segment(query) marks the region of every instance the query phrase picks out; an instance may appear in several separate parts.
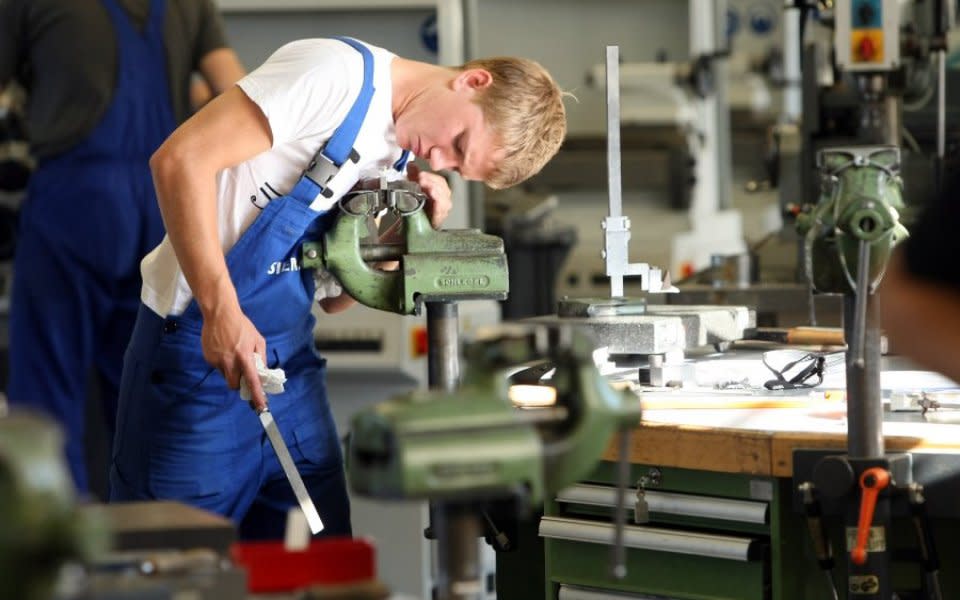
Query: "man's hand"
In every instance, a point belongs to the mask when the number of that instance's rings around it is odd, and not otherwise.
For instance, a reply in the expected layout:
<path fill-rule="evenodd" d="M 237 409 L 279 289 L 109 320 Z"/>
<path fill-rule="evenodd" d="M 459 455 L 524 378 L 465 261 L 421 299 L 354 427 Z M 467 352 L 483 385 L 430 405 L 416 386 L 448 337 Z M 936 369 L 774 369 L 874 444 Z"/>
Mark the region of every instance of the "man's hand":
<path fill-rule="evenodd" d="M 407 165 L 407 176 L 409 180 L 418 183 L 428 199 L 425 208 L 430 219 L 432 226 L 436 229 L 446 220 L 452 208 L 452 199 L 449 185 L 444 177 L 436 173 L 422 171 L 413 163 Z"/>
<path fill-rule="evenodd" d="M 265 340 L 249 319 L 243 314 L 238 304 L 220 309 L 204 315 L 201 339 L 204 358 L 214 367 L 222 372 L 230 389 L 239 389 L 241 377 L 246 381 L 252 392 L 251 406 L 258 412 L 267 407 L 267 402 L 256 367 L 253 356 L 257 353 L 266 364 Z"/>

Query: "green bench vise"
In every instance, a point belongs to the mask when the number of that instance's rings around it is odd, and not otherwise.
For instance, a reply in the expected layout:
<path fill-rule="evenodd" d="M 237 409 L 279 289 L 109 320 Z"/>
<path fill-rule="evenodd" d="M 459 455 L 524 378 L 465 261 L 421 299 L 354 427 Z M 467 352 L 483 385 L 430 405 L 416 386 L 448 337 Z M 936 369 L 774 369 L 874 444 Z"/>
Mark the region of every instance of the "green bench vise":
<path fill-rule="evenodd" d="M 337 278 L 345 291 L 360 303 L 371 308 L 406 315 L 419 314 L 422 302 L 452 302 L 481 299 L 505 300 L 508 292 L 507 260 L 502 239 L 473 229 L 457 230 L 434 230 L 424 210 L 425 196 L 416 183 L 402 181 L 381 184 L 379 189 L 352 192 L 340 200 L 337 220 L 320 241 L 311 241 L 303 243 L 301 263 L 304 268 L 325 268 Z M 402 242 L 390 244 L 379 243 L 370 229 L 369 220 L 385 211 L 393 212 L 402 222 Z M 400 268 L 394 272 L 378 269 L 374 263 L 399 260 Z"/>
<path fill-rule="evenodd" d="M 466 369 L 462 385 L 454 391 L 434 390 L 416 391 L 393 398 L 356 414 L 352 422 L 347 471 L 353 491 L 376 498 L 479 502 L 520 497 L 527 508 L 540 505 L 551 494 L 586 477 L 601 458 L 614 432 L 631 429 L 641 422 L 640 399 L 633 392 L 613 389 L 600 373 L 594 362 L 595 347 L 587 333 L 569 326 L 511 325 L 489 329 L 485 337 L 464 346 Z M 538 408 L 521 408 L 522 399 L 547 395 L 555 401 Z M 545 382 L 523 375 L 552 369 L 554 374 Z M 534 366 L 529 372 L 517 368 L 524 365 Z"/>

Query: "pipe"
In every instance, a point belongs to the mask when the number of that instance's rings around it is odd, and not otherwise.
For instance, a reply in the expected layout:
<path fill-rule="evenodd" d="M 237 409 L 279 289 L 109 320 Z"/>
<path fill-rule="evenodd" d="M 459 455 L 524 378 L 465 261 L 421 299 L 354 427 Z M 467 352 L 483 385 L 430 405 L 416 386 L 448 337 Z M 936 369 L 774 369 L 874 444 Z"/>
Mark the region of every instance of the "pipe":
<path fill-rule="evenodd" d="M 651 527 L 629 526 L 624 528 L 624 543 L 628 548 L 666 552 L 746 562 L 755 560 L 754 540 L 748 537 L 731 536 Z M 614 527 L 611 523 L 545 516 L 541 519 L 539 533 L 540 537 L 609 545 Z"/>
<path fill-rule="evenodd" d="M 455 503 L 439 503 L 431 505 L 431 528 L 436 535 L 437 547 L 437 600 L 476 600 L 482 597 L 484 587 L 479 556 L 478 540 L 483 534 L 479 515 L 468 506 Z M 426 302 L 428 346 L 428 380 L 430 389 L 453 391 L 458 387 L 460 378 L 458 304 L 451 302 Z"/>
<path fill-rule="evenodd" d="M 784 48 L 783 58 L 784 66 L 784 81 L 782 121 L 786 123 L 798 123 L 801 117 L 802 107 L 802 94 L 801 53 L 802 46 L 801 31 L 801 11 L 799 7 L 791 6 L 784 8 L 783 14 L 784 24 L 783 42 Z"/>
<path fill-rule="evenodd" d="M 848 349 L 847 367 L 848 454 L 852 458 L 882 458 L 885 450 L 882 432 L 883 410 L 881 397 L 879 368 L 880 360 L 880 333 L 876 301 L 873 295 L 869 295 L 864 308 L 863 323 L 862 347 L 855 352 L 863 358 L 863 364 L 859 366 Z M 859 332 L 853 331 L 857 305 L 856 298 L 851 294 L 845 294 L 844 299 L 844 324 L 846 340 L 855 340 Z"/>

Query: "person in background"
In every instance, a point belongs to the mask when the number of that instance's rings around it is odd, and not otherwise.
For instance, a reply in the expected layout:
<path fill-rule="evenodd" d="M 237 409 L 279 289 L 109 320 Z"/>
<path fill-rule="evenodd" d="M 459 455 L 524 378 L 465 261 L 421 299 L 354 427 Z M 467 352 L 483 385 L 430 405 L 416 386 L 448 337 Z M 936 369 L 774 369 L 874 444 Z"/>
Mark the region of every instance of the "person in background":
<path fill-rule="evenodd" d="M 960 260 L 960 201 L 960 173 L 948 173 L 940 193 L 929 200 L 917 223 L 909 227 L 910 235 L 904 245 L 896 250 L 879 289 L 881 322 L 890 339 L 892 351 L 912 357 L 922 366 L 942 373 L 960 383 Z"/>
<path fill-rule="evenodd" d="M 299 252 L 303 239 L 320 239 L 341 196 L 367 180 L 408 178 L 418 183 L 428 198 L 426 209 L 435 227 L 442 223 L 451 208 L 451 190 L 441 174 L 405 167 L 413 154 L 437 170 L 451 170 L 499 189 L 514 185 L 537 173 L 559 148 L 567 130 L 561 92 L 549 74 L 536 62 L 515 58 L 481 59 L 453 68 L 409 60 L 352 38 L 298 40 L 287 44 L 232 89 L 214 99 L 170 136 L 150 160 L 167 232 L 163 242 L 143 260 L 143 300 L 124 366 L 110 501 L 173 499 L 233 518 L 243 539 L 282 539 L 288 510 L 298 503 L 256 415 L 237 392 L 242 380 L 250 389 L 255 411 L 268 406 L 259 376 L 264 368 L 285 370 L 285 391 L 270 396 L 270 409 L 325 526 L 324 535 L 348 535 L 351 528 L 341 449 L 325 390 L 326 362 L 315 353 L 312 309 L 318 290 L 313 273 L 300 268 Z M 354 303 L 348 295 L 325 288 L 319 305 L 330 314 Z"/>
<path fill-rule="evenodd" d="M 218 11 L 212 0 L 0 0 L 0 87 L 15 80 L 28 91 L 28 133 L 37 163 L 21 209 L 11 302 L 8 398 L 12 406 L 39 409 L 56 418 L 65 429 L 67 457 L 78 491 L 88 492 L 88 474 L 84 451 L 86 403 L 90 373 L 97 373 L 107 433 L 112 438 L 123 355 L 138 311 L 140 287 L 139 260 L 163 238 L 163 226 L 148 165 L 149 156 L 191 111 L 189 90 L 193 72 L 200 73 L 214 93 L 225 91 L 245 73 L 235 53 L 227 45 Z"/>

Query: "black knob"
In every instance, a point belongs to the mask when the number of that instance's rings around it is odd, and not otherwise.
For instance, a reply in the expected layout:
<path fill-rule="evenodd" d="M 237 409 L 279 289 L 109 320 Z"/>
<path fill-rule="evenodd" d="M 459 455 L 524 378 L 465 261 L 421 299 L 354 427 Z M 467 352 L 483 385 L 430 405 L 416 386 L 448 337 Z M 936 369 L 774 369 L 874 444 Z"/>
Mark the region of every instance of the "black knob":
<path fill-rule="evenodd" d="M 864 26 L 869 25 L 872 23 L 875 16 L 875 11 L 872 5 L 868 2 L 863 2 L 858 6 L 857 12 L 859 19 L 859 24 Z"/>

